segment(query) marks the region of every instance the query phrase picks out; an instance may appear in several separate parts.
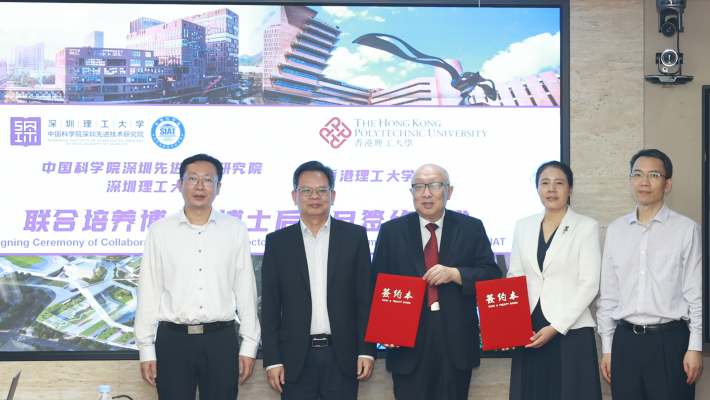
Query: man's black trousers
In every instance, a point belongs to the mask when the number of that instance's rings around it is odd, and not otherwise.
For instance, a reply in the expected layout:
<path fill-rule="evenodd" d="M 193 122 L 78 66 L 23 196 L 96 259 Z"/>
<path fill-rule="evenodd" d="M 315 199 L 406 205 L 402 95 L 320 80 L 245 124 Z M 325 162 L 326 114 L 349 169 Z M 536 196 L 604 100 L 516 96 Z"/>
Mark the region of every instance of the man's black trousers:
<path fill-rule="evenodd" d="M 687 376 L 684 370 L 683 361 L 688 348 L 689 340 L 689 330 L 684 324 L 682 329 L 664 331 L 653 333 L 637 334 L 623 326 L 617 326 L 613 338 L 611 358 L 611 383 L 612 395 L 613 399 L 634 400 L 693 400 L 695 396 L 695 384 L 691 385 L 686 384 Z"/>
<path fill-rule="evenodd" d="M 238 394 L 239 372 L 239 346 L 237 336 L 233 326 L 203 334 L 190 334 L 173 331 L 162 325 L 159 326 L 155 343 L 157 362 L 157 386 L 159 398 L 163 400 L 194 400 L 197 386 L 199 386 L 200 400 L 235 400 Z"/>

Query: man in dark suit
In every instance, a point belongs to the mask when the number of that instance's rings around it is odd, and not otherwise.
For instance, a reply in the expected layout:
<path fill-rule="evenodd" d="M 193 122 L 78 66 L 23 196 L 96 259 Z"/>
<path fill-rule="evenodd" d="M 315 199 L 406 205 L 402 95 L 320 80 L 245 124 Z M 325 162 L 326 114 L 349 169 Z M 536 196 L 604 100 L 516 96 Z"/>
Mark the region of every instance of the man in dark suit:
<path fill-rule="evenodd" d="M 374 365 L 375 345 L 364 342 L 372 299 L 370 252 L 365 227 L 330 218 L 330 210 L 335 198 L 333 170 L 318 161 L 303 163 L 294 173 L 292 197 L 300 212 L 300 219 L 298 223 L 267 235 L 262 268 L 262 297 L 263 355 L 270 386 L 282 394 L 282 399 L 334 400 L 357 399 L 358 380 L 369 378 Z"/>
<path fill-rule="evenodd" d="M 387 369 L 392 372 L 395 397 L 399 400 L 455 400 L 467 398 L 473 367 L 480 365 L 480 351 L 475 282 L 500 278 L 502 273 L 496 264 L 484 226 L 478 219 L 445 209 L 446 204 L 453 192 L 446 170 L 436 165 L 429 164 L 421 167 L 413 175 L 411 191 L 416 212 L 384 223 L 381 227 L 374 255 L 373 270 L 375 277 L 379 273 L 422 277 L 428 282 L 427 298 L 424 302 L 414 348 L 401 348 L 387 344 Z"/>

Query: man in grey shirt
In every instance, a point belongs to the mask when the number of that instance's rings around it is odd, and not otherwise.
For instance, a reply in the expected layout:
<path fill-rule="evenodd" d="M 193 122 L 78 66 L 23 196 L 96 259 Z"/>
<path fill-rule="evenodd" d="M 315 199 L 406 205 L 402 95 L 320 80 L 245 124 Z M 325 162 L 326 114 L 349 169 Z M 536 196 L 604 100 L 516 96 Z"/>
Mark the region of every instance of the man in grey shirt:
<path fill-rule="evenodd" d="M 657 149 L 640 150 L 631 160 L 630 188 L 637 203 L 636 211 L 616 220 L 608 227 L 602 261 L 600 297 L 597 302 L 598 330 L 602 340 L 603 357 L 601 364 L 602 375 L 611 385 L 613 398 L 627 400 L 656 399 L 693 400 L 695 393 L 695 384 L 702 373 L 702 333 L 701 228 L 694 221 L 669 209 L 663 197 L 672 187 L 672 164 L 667 155 Z"/>

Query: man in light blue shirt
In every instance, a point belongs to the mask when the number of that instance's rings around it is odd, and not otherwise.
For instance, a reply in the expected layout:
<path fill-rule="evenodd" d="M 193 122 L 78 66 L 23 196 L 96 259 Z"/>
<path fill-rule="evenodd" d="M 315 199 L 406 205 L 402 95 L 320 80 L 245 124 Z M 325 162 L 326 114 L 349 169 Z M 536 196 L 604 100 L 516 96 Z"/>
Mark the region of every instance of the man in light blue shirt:
<path fill-rule="evenodd" d="M 701 278 L 702 248 L 700 226 L 692 220 L 671 210 L 664 201 L 664 196 L 672 187 L 672 164 L 669 158 L 658 149 L 640 150 L 631 160 L 630 186 L 637 205 L 636 211 L 615 221 L 608 227 L 602 261 L 600 297 L 597 302 L 597 318 L 603 353 L 601 368 L 603 377 L 612 384 L 612 397 L 627 400 L 666 399 L 693 400 L 695 393 L 695 385 L 702 372 L 702 282 Z"/>

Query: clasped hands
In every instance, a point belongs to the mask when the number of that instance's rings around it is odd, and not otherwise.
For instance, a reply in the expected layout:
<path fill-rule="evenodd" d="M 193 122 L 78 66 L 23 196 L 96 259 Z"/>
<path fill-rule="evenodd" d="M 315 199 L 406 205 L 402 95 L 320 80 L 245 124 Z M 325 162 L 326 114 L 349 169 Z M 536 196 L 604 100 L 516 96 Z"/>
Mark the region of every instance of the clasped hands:
<path fill-rule="evenodd" d="M 454 282 L 460 285 L 462 284 L 461 275 L 459 269 L 455 268 L 447 267 L 440 264 L 437 264 L 432 267 L 424 274 L 423 279 L 426 280 L 429 286 L 440 286 L 438 285 Z"/>
<path fill-rule="evenodd" d="M 437 286 L 448 283 L 453 282 L 461 285 L 462 283 L 460 272 L 457 268 L 447 267 L 440 264 L 436 264 L 425 273 L 422 279 L 426 280 L 429 286 Z M 381 345 L 387 348 L 398 348 L 399 346 L 388 344 L 383 344 Z"/>

